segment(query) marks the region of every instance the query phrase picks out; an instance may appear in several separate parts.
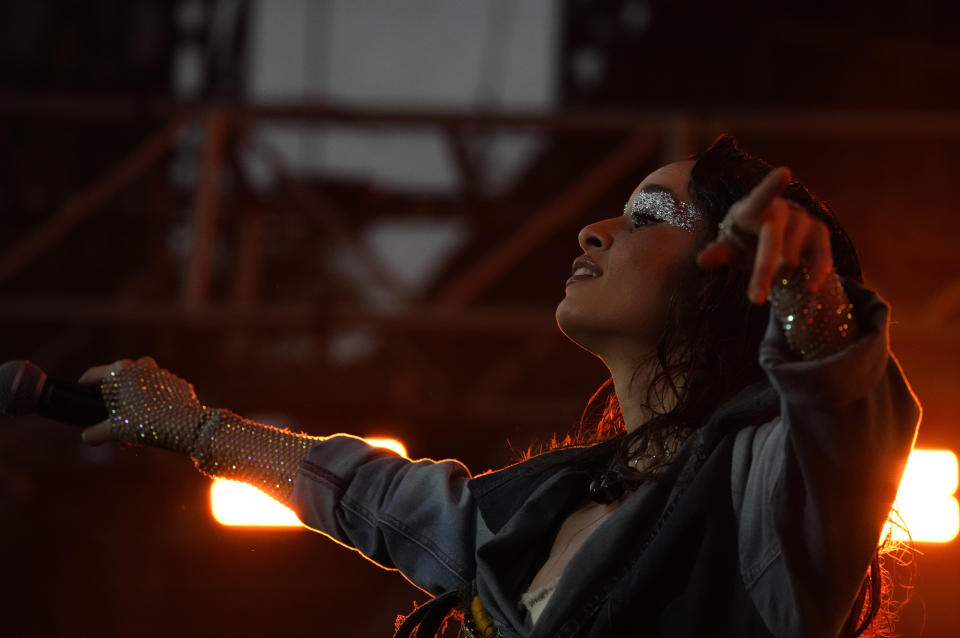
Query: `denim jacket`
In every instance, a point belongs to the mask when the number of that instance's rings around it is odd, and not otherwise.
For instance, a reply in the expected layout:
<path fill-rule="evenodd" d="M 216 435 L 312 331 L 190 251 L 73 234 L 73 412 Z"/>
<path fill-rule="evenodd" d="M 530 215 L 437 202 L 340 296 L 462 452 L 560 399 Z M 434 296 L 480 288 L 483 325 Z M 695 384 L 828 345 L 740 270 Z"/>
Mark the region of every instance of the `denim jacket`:
<path fill-rule="evenodd" d="M 518 600 L 545 559 L 561 522 L 583 499 L 590 476 L 556 461 L 562 450 L 474 478 L 459 461 L 407 460 L 348 435 L 335 435 L 313 445 L 299 471 L 290 503 L 304 524 L 354 549 L 384 567 L 397 569 L 412 583 L 434 596 L 471 583 L 502 636 L 756 636 L 835 638 L 860 587 L 893 500 L 916 433 L 920 408 L 887 346 L 888 306 L 871 292 L 849 282 L 846 286 L 862 327 L 860 338 L 843 350 L 821 359 L 800 361 L 790 352 L 778 324 L 772 317 L 758 355 L 769 381 L 724 404 L 683 446 L 674 476 L 636 490 L 589 538 L 567 566 L 538 623 L 531 625 Z M 739 427 L 758 413 L 774 415 L 763 423 Z"/>

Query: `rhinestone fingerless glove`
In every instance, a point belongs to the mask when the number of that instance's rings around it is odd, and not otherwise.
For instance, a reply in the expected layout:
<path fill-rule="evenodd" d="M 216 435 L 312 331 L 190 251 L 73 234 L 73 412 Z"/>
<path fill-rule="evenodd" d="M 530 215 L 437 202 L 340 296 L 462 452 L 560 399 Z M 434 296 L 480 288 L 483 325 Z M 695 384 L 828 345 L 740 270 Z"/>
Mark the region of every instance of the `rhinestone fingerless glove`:
<path fill-rule="evenodd" d="M 311 446 L 322 438 L 301 434 L 247 420 L 227 410 L 207 408 L 199 402 L 191 384 L 150 362 L 139 361 L 111 372 L 102 380 L 101 389 L 110 417 L 114 437 L 121 442 L 159 447 L 191 456 L 200 471 L 209 476 L 238 480 L 255 486 L 282 502 L 286 502 L 292 493 L 294 480 L 302 460 Z"/>
<path fill-rule="evenodd" d="M 856 339 L 858 331 L 853 309 L 836 271 L 832 271 L 817 293 L 812 293 L 805 287 L 810 275 L 804 266 L 793 271 L 779 275 L 769 293 L 768 298 L 775 316 L 779 322 L 792 351 L 804 359 L 816 359 L 837 352 Z"/>

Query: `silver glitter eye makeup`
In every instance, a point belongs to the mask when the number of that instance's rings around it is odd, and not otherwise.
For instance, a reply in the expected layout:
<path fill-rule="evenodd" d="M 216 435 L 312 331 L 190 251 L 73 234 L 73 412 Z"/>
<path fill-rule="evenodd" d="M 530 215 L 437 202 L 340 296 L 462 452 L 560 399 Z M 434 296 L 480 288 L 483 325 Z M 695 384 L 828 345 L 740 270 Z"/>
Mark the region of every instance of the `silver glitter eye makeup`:
<path fill-rule="evenodd" d="M 685 202 L 678 201 L 667 192 L 663 191 L 649 191 L 641 190 L 636 192 L 626 205 L 623 213 L 631 217 L 638 215 L 647 215 L 689 232 L 693 232 L 697 221 L 702 219 L 702 215 L 697 208 Z"/>

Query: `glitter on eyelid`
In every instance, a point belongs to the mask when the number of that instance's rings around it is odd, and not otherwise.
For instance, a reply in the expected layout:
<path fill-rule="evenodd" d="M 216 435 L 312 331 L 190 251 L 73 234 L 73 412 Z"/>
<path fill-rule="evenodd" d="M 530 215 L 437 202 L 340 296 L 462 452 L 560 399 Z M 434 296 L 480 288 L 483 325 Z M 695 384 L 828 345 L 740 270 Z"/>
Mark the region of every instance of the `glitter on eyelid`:
<path fill-rule="evenodd" d="M 694 232 L 696 222 L 702 219 L 702 215 L 697 208 L 685 202 L 675 200 L 670 194 L 662 191 L 646 191 L 640 190 L 625 204 L 624 215 L 647 214 L 674 226 L 690 232 Z"/>

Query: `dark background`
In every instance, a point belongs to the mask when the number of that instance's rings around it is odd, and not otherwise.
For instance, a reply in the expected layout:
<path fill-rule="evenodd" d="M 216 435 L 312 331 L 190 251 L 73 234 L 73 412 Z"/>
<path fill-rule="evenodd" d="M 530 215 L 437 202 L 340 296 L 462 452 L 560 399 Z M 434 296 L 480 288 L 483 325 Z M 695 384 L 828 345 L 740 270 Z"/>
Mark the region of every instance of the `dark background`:
<path fill-rule="evenodd" d="M 31 359 L 58 377 L 74 378 L 91 365 L 148 354 L 194 383 L 205 403 L 323 435 L 339 431 L 401 438 L 415 457 L 460 458 L 475 472 L 505 465 L 530 445 L 570 428 L 606 370 L 558 334 L 552 320 L 583 224 L 618 211 L 635 183 L 663 162 L 703 148 L 721 131 L 736 134 L 746 149 L 785 165 L 833 205 L 860 250 L 867 281 L 893 305 L 892 345 L 925 409 L 918 446 L 959 449 L 955 393 L 960 376 L 960 225 L 955 206 L 960 132 L 960 55 L 955 4 L 850 2 L 775 9 L 770 2 L 563 2 L 558 75 L 561 100 L 552 118 L 524 112 L 395 108 L 388 104 L 339 104 L 320 95 L 282 103 L 252 104 L 244 85 L 249 4 L 240 1 L 231 32 L 209 47 L 200 89 L 188 102 L 173 94 L 173 50 L 186 39 L 209 44 L 204 24 L 185 32 L 174 18 L 178 1 L 6 2 L 0 13 L 0 360 Z M 256 635 L 383 636 L 423 593 L 311 532 L 223 528 L 208 515 L 207 482 L 186 460 L 158 450 L 83 446 L 75 428 L 28 418 L 0 420 L 0 634 L 53 636 Z M 462 186 L 455 194 L 395 192 L 374 182 L 289 174 L 265 189 L 249 180 L 235 157 L 251 129 L 277 121 L 323 126 L 350 121 L 360 128 L 434 127 L 449 134 Z M 409 216 L 465 219 L 472 234 L 429 287 L 392 315 L 374 309 L 317 257 L 350 243 L 375 219 Z M 194 117 L 198 171 L 216 125 L 204 118 L 216 107 L 222 115 L 218 195 L 209 279 L 191 294 L 193 253 L 175 250 L 177 233 L 193 221 L 198 186 L 178 186 L 161 142 L 147 142 L 177 117 Z M 956 601 L 960 557 L 956 543 L 920 545 L 914 601 L 904 609 L 903 635 L 951 636 L 960 619 Z M 489 193 L 478 175 L 485 135 L 520 127 L 548 133 L 537 159 L 507 192 Z M 485 284 L 463 294 L 462 282 L 532 216 L 567 202 L 574 210 L 553 231 L 527 243 Z M 359 326 L 377 343 L 368 356 L 340 365 L 324 354 L 332 337 Z M 584 178 L 606 163 L 596 193 L 572 205 Z M 648 142 L 640 151 L 612 156 L 635 131 Z M 122 172 L 145 157 L 142 171 Z M 217 2 L 200 2 L 211 15 Z"/>

